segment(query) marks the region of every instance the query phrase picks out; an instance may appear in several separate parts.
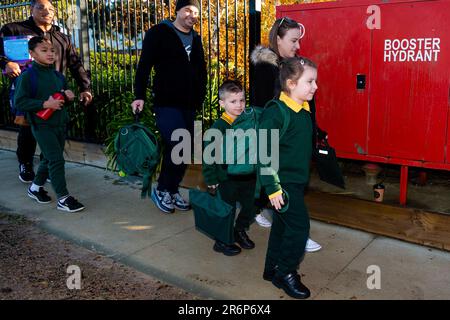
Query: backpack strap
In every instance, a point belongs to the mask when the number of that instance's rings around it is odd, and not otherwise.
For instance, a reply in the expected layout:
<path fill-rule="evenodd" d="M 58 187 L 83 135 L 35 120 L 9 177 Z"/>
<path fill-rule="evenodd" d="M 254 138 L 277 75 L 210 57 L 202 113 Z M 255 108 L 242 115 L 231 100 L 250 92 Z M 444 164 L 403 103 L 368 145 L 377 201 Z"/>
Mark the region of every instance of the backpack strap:
<path fill-rule="evenodd" d="M 290 122 L 290 114 L 285 105 L 280 100 L 276 99 L 269 101 L 266 105 L 266 107 L 270 105 L 275 104 L 277 105 L 282 115 L 283 121 L 283 125 L 280 131 L 279 139 L 281 139 L 283 137 L 287 130 Z"/>
<path fill-rule="evenodd" d="M 273 99 L 266 103 L 264 109 L 268 107 L 268 106 L 272 104 L 276 104 L 278 107 L 281 113 L 283 120 L 283 125 L 281 129 L 280 128 L 279 141 L 283 137 L 287 130 L 290 122 L 290 113 L 281 101 L 277 99 Z M 257 174 L 256 184 L 255 189 L 255 198 L 259 198 L 260 196 L 261 191 L 262 187 L 259 174 Z"/>
<path fill-rule="evenodd" d="M 277 105 L 279 105 L 283 119 L 283 126 L 281 129 L 280 136 L 279 138 L 281 139 L 283 137 L 287 130 L 290 122 L 290 114 L 286 107 L 280 103 Z"/>
<path fill-rule="evenodd" d="M 37 96 L 37 73 L 31 65 L 26 71 L 29 75 L 30 85 L 30 98 L 33 99 Z M 31 122 L 31 124 L 35 130 L 38 130 L 38 128 L 34 119 L 32 115 L 31 114 L 29 118 Z"/>
<path fill-rule="evenodd" d="M 32 67 L 31 67 L 27 69 L 28 75 L 29 73 L 30 85 L 30 98 L 34 99 L 37 95 L 37 74 L 36 70 Z"/>

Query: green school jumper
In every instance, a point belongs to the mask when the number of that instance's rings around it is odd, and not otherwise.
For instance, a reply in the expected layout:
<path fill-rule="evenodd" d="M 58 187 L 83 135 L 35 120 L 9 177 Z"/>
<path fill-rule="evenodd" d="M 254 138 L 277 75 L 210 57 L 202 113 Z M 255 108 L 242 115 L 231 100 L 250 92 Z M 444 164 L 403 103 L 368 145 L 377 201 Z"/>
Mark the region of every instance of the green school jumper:
<path fill-rule="evenodd" d="M 311 141 L 312 137 L 312 124 L 307 102 L 301 106 L 282 92 L 280 99 L 283 103 L 283 107 L 287 108 L 290 113 L 290 122 L 286 132 L 279 142 L 279 167 L 278 172 L 272 171 L 272 175 L 261 175 L 260 169 L 258 172 L 261 183 L 270 198 L 282 193 L 282 188 L 288 193 L 289 199 L 288 210 L 282 214 L 275 211 L 266 254 L 265 269 L 270 271 L 277 265 L 279 277 L 297 270 L 304 252 L 309 233 L 310 225 L 309 216 L 304 201 L 304 188 L 309 178 L 309 171 L 312 149 Z M 283 125 L 283 116 L 276 103 L 267 106 L 262 115 L 260 125 L 261 129 L 281 129 Z M 270 150 L 270 138 L 268 138 L 268 150 Z M 260 167 L 270 167 L 270 163 L 265 166 L 260 164 Z"/>
<path fill-rule="evenodd" d="M 40 147 L 43 156 L 38 169 L 33 183 L 39 186 L 43 186 L 49 176 L 51 183 L 54 190 L 57 195 L 58 199 L 69 194 L 66 185 L 63 153 L 65 142 L 65 131 L 68 120 L 67 106 L 63 106 L 62 110 L 56 110 L 48 120 L 44 120 L 36 116 L 36 112 L 43 110 L 43 103 L 54 93 L 59 92 L 68 86 L 55 74 L 53 66 L 49 67 L 33 62 L 32 67 L 36 72 L 37 78 L 37 88 L 35 97 L 30 97 L 31 93 L 31 82 L 29 72 L 24 72 L 18 79 L 14 97 L 16 108 L 21 111 L 26 112 L 27 119 L 31 126 L 33 134 Z"/>
<path fill-rule="evenodd" d="M 204 159 L 202 167 L 202 171 L 205 182 L 208 186 L 219 184 L 219 188 L 218 190 L 222 199 L 233 207 L 236 212 L 236 202 L 241 203 L 241 209 L 235 224 L 235 231 L 247 230 L 254 219 L 256 212 L 256 208 L 254 204 L 254 195 L 256 183 L 256 174 L 246 175 L 228 175 L 226 165 L 224 164 L 207 164 Z M 211 129 L 218 129 L 224 136 L 227 129 L 231 129 L 232 119 L 224 112 L 220 118 L 216 120 Z M 205 151 L 209 144 L 215 141 L 205 142 Z M 219 145 L 221 146 L 222 142 L 220 141 Z M 209 151 L 205 153 L 208 155 Z"/>

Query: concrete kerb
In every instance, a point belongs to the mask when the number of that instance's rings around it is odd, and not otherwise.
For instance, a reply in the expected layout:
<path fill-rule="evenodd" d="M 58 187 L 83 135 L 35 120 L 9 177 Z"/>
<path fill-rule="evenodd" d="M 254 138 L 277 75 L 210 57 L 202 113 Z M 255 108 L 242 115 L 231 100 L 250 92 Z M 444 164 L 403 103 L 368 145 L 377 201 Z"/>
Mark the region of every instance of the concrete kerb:
<path fill-rule="evenodd" d="M 42 222 L 38 222 L 38 226 L 49 233 L 54 235 L 57 237 L 85 248 L 89 250 L 112 259 L 117 262 L 122 263 L 143 273 L 174 286 L 181 288 L 194 294 L 199 296 L 199 298 L 206 299 L 218 299 L 223 300 L 228 298 L 218 294 L 204 287 L 196 285 L 191 282 L 166 272 L 164 272 L 147 264 L 141 263 L 133 259 L 133 255 L 144 249 L 139 249 L 139 250 L 130 254 L 126 254 L 122 255 L 99 244 L 92 241 L 78 239 L 67 233 L 49 226 L 48 223 Z"/>

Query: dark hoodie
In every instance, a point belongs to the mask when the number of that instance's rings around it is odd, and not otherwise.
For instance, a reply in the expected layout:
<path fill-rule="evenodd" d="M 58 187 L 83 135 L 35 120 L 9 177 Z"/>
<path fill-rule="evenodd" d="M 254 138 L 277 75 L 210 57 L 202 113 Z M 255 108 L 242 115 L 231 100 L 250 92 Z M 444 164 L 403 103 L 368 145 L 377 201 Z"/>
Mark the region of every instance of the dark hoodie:
<path fill-rule="evenodd" d="M 28 35 L 33 36 L 40 36 L 48 38 L 52 43 L 56 51 L 56 57 L 55 66 L 56 70 L 64 74 L 66 73 L 67 67 L 76 81 L 81 91 L 88 91 L 90 87 L 90 82 L 89 77 L 85 70 L 81 61 L 73 45 L 69 36 L 62 33 L 59 27 L 53 25 L 49 31 L 45 32 L 36 25 L 32 17 L 31 16 L 28 20 L 10 23 L 3 26 L 0 31 L 0 37 Z M 3 41 L 0 41 L 0 68 L 4 70 L 7 62 L 10 62 L 4 55 Z"/>
<path fill-rule="evenodd" d="M 206 91 L 207 74 L 203 48 L 200 36 L 193 30 L 192 50 L 189 58 L 181 40 L 169 21 L 165 20 L 148 30 L 143 41 L 143 46 L 136 75 L 135 88 L 135 95 L 137 99 L 145 99 L 145 94 L 151 70 L 154 68 L 155 72 L 153 83 L 152 91 L 154 95 L 154 104 L 160 107 L 172 107 L 198 109 L 202 106 Z"/>

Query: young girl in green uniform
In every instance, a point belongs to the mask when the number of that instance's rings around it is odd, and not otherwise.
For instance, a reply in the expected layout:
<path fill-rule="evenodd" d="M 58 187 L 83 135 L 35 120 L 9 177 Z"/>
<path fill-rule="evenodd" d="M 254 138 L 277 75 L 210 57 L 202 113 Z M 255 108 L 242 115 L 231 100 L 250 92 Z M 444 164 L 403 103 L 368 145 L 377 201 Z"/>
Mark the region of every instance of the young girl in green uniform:
<path fill-rule="evenodd" d="M 305 58 L 296 57 L 283 60 L 281 64 L 280 79 L 282 92 L 279 99 L 270 101 L 263 112 L 260 123 L 260 129 L 281 130 L 286 125 L 284 121 L 289 121 L 287 128 L 279 140 L 279 170 L 270 164 L 260 164 L 258 172 L 260 181 L 270 199 L 271 205 L 278 211 L 273 217 L 273 222 L 268 244 L 263 278 L 272 282 L 275 286 L 284 290 L 289 296 L 300 299 L 304 299 L 310 297 L 310 291 L 302 282 L 297 271 L 301 258 L 304 254 L 310 228 L 309 216 L 304 201 L 304 189 L 308 181 L 312 149 L 312 124 L 308 102 L 312 99 L 317 88 L 317 67 L 313 62 Z M 269 138 L 266 150 L 273 150 Z"/>

